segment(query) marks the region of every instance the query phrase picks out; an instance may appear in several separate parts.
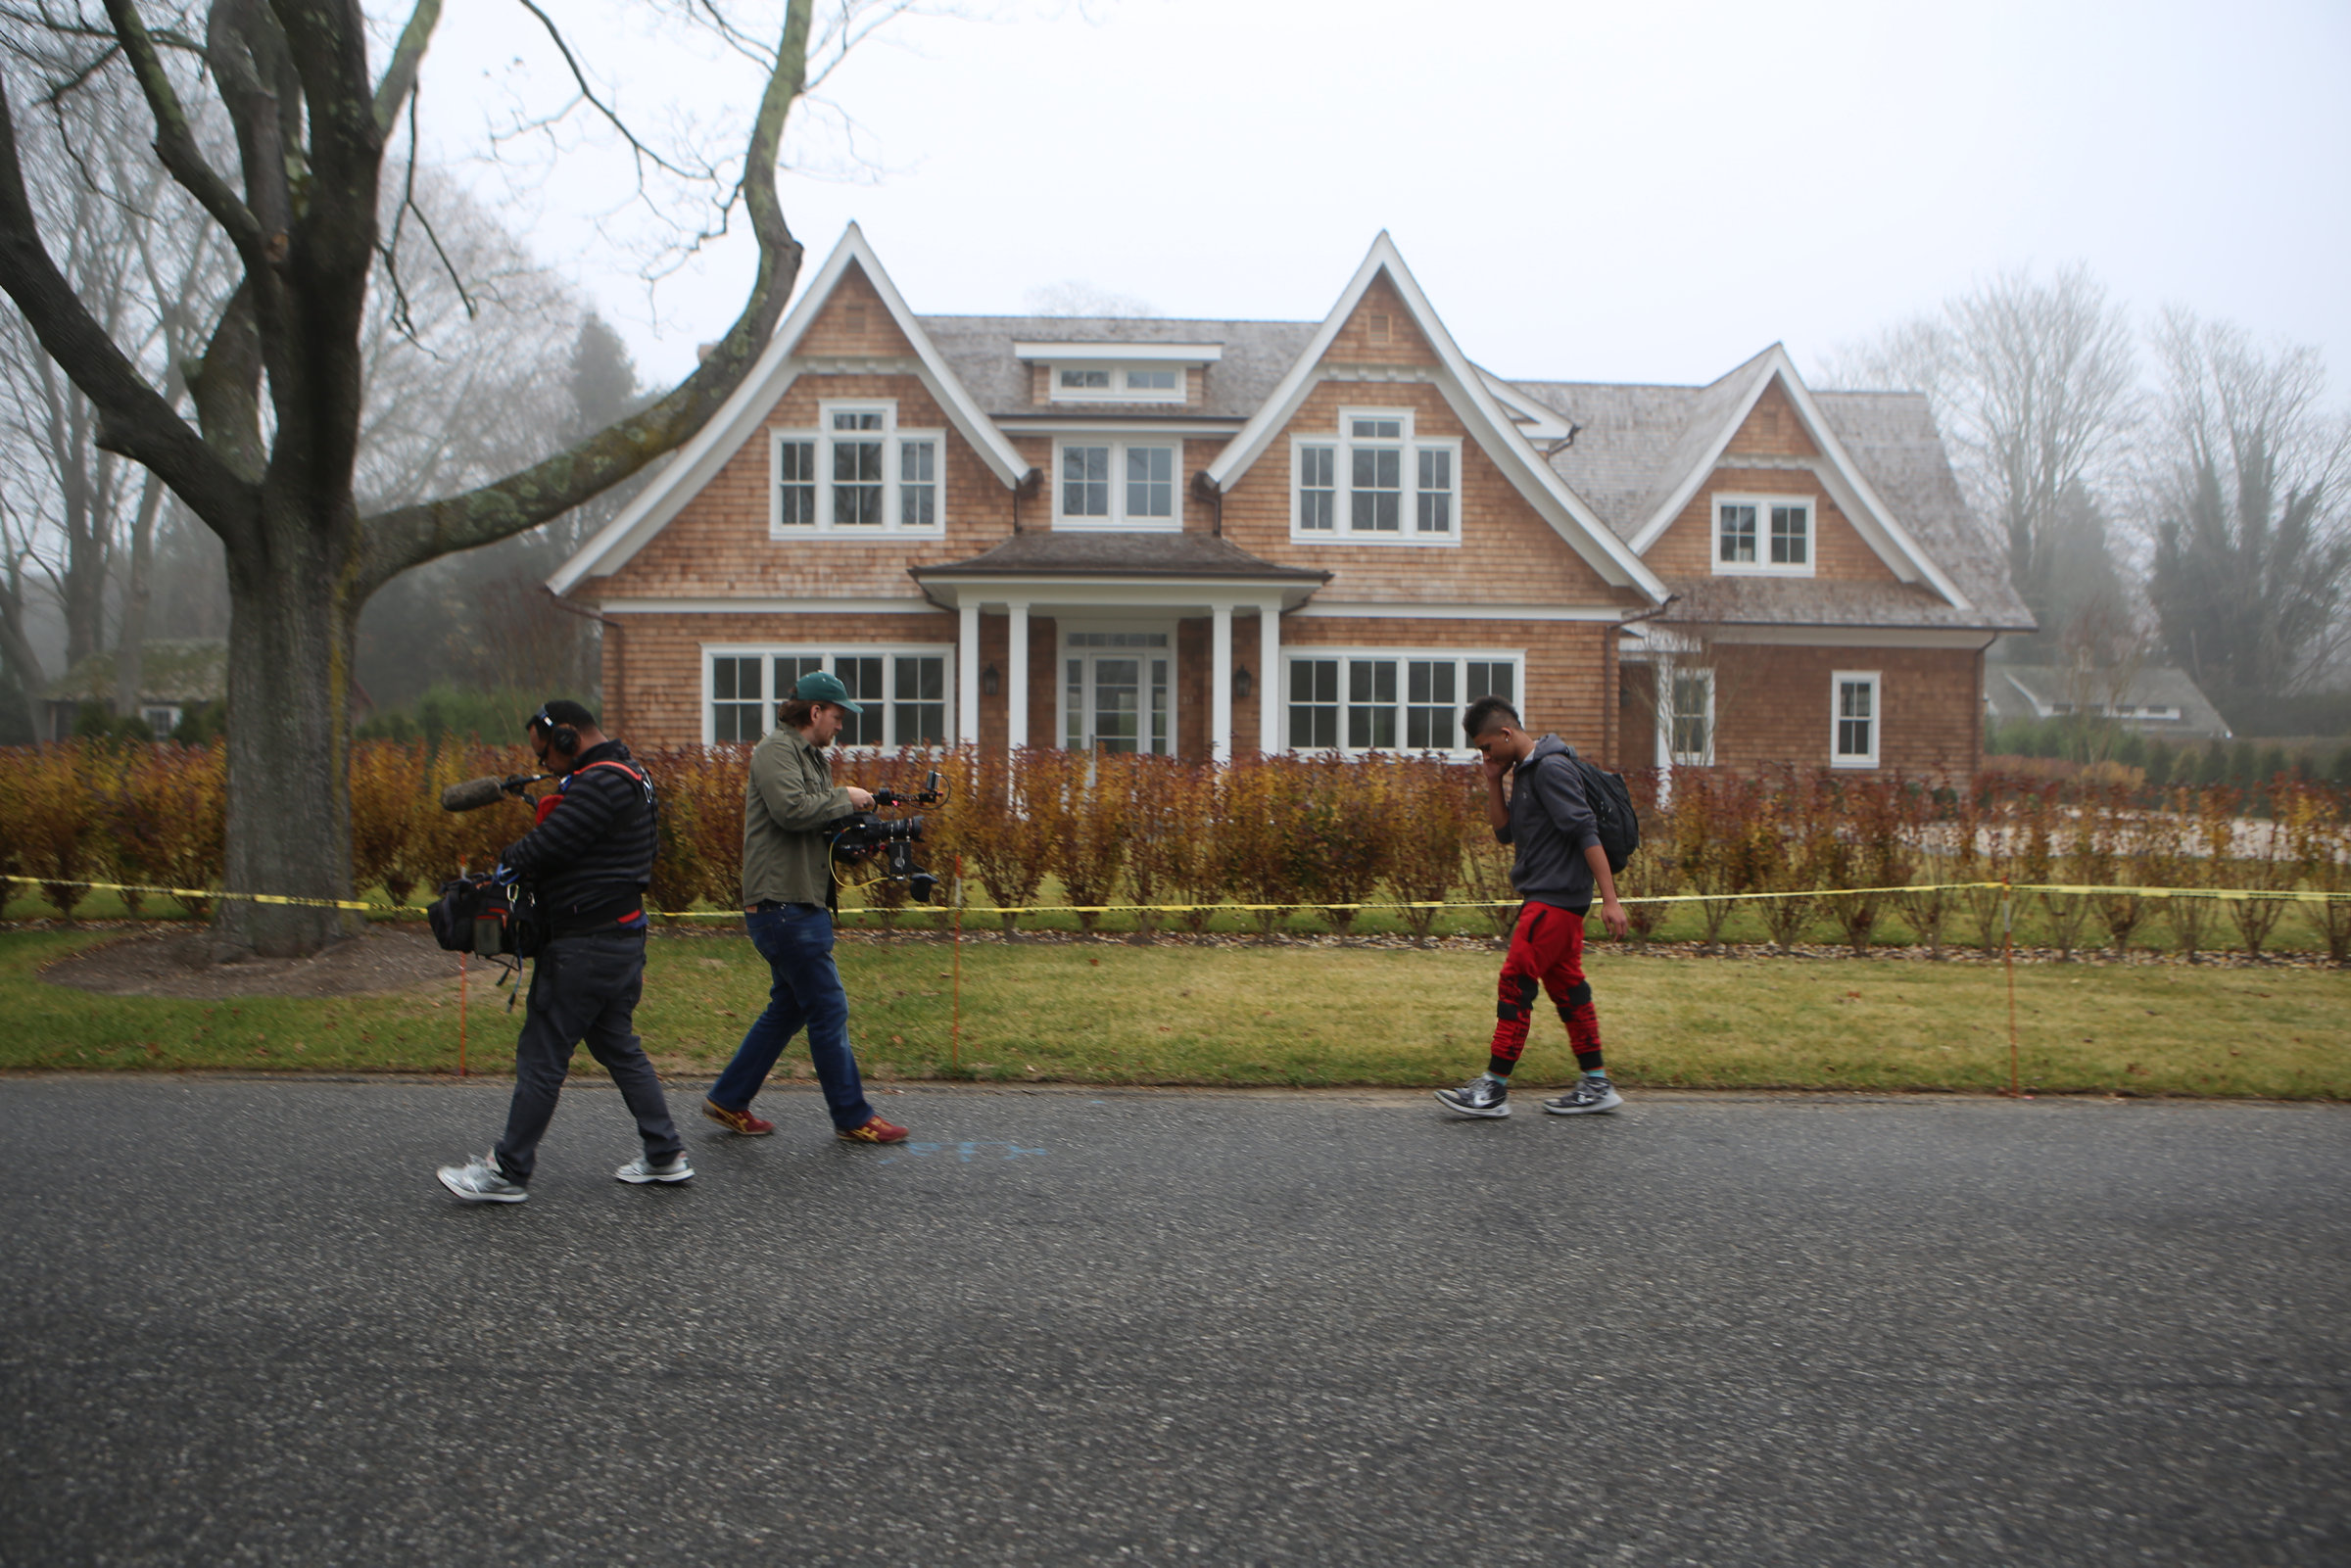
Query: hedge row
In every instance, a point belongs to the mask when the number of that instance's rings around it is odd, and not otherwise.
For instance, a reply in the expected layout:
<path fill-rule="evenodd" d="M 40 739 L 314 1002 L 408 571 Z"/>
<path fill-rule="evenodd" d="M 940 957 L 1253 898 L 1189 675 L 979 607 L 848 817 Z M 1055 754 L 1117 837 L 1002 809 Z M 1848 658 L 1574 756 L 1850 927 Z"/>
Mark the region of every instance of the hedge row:
<path fill-rule="evenodd" d="M 2122 949 L 2163 927 L 2188 955 L 2228 938 L 2257 956 L 2271 940 L 2296 887 L 2351 893 L 2351 797 L 2332 787 L 2281 777 L 2256 792 L 2224 785 L 2171 788 L 2153 805 L 2125 784 L 1985 775 L 1966 790 L 1934 789 L 1912 781 L 1784 770 L 1755 778 L 1679 770 L 1664 800 L 1655 776 L 1632 777 L 1645 842 L 1619 882 L 1625 897 L 1689 896 L 1709 945 L 1742 908 L 1753 909 L 1781 946 L 1824 917 L 1860 952 L 1896 917 L 1933 951 L 1960 938 L 1995 949 L 2004 920 L 1997 887 L 1827 896 L 1831 890 L 1972 882 L 2062 883 L 2124 887 L 2118 894 L 2029 894 L 2061 954 L 2097 941 Z M 1158 758 L 1030 749 L 1005 760 L 965 750 L 842 760 L 838 778 L 911 792 L 938 770 L 949 798 L 930 809 L 921 856 L 939 872 L 959 863 L 983 903 L 1014 909 L 1034 904 L 1050 879 L 1089 929 L 1103 905 L 1186 906 L 1137 914 L 1141 928 L 1204 927 L 1217 906 L 1240 904 L 1266 932 L 1299 910 L 1320 910 L 1344 933 L 1363 905 L 1395 905 L 1407 928 L 1425 938 L 1444 900 L 1491 901 L 1497 930 L 1509 926 L 1509 854 L 1486 827 L 1479 770 L 1429 759 L 1270 758 L 1218 767 Z M 224 761 L 220 748 L 77 742 L 0 751 L 0 879 L 30 880 L 69 919 L 90 879 L 214 889 L 222 878 Z M 519 748 L 381 742 L 357 746 L 352 762 L 353 883 L 404 904 L 463 867 L 484 867 L 531 823 L 520 801 L 451 815 L 436 803 L 450 782 L 529 767 Z M 661 789 L 663 845 L 649 897 L 662 910 L 737 906 L 747 747 L 720 746 L 640 752 Z M 2351 902 L 2309 906 L 2334 962 L 2351 962 Z M 2135 889 L 2238 889 L 2254 896 L 2233 900 L 2163 898 Z M 1663 906 L 1632 906 L 1636 938 L 1657 930 Z M 878 882 L 866 902 L 902 908 L 904 888 Z M 193 892 L 176 900 L 194 915 L 209 903 Z"/>

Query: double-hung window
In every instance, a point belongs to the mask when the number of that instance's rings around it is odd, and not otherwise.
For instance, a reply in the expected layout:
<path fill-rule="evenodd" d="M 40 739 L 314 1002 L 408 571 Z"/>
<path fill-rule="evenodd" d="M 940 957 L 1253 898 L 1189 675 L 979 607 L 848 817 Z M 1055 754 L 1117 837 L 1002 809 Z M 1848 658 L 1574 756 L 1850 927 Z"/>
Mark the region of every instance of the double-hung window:
<path fill-rule="evenodd" d="M 1297 541 L 1448 546 L 1458 542 L 1460 441 L 1417 435 L 1412 409 L 1342 409 L 1336 432 L 1330 435 L 1299 435 L 1292 442 L 1293 477 L 1292 538 Z"/>
<path fill-rule="evenodd" d="M 1656 673 L 1659 689 L 1659 750 L 1673 766 L 1712 766 L 1714 759 L 1714 681 L 1711 669 L 1693 669 L 1661 665 Z"/>
<path fill-rule="evenodd" d="M 1880 672 L 1839 672 L 1833 673 L 1832 736 L 1831 766 L 1839 768 L 1875 768 L 1879 766 L 1883 723 Z"/>
<path fill-rule="evenodd" d="M 1713 496 L 1714 523 L 1713 574 L 1813 576 L 1815 571 L 1814 503 L 1810 499 L 1782 496 Z"/>
<path fill-rule="evenodd" d="M 899 429 L 894 402 L 865 404 L 820 404 L 818 430 L 771 432 L 771 537 L 781 539 L 811 534 L 851 537 L 897 534 L 937 535 L 943 530 L 943 432 Z"/>
<path fill-rule="evenodd" d="M 944 647 L 904 648 L 728 648 L 707 650 L 706 661 L 706 732 L 709 743 L 756 741 L 777 722 L 777 706 L 790 698 L 800 677 L 823 670 L 835 674 L 863 712 L 845 715 L 839 742 L 853 746 L 885 747 L 949 744 L 950 654 Z"/>
<path fill-rule="evenodd" d="M 1176 531 L 1180 526 L 1178 484 L 1181 455 L 1177 444 L 1070 438 L 1057 444 L 1055 519 L 1056 527 Z"/>
<path fill-rule="evenodd" d="M 1288 706 L 1287 744 L 1295 750 L 1335 750 L 1345 753 L 1434 750 L 1461 754 L 1469 750 L 1460 725 L 1467 706 L 1482 696 L 1497 695 L 1515 704 L 1519 683 L 1520 655 L 1444 651 L 1303 649 L 1285 654 Z"/>

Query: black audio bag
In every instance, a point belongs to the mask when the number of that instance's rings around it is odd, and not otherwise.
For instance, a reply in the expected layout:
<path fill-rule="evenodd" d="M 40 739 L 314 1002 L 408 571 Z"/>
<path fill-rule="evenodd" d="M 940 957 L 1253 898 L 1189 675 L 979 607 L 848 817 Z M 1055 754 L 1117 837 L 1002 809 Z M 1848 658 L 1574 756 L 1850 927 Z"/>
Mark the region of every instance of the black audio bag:
<path fill-rule="evenodd" d="M 519 959 L 534 958 L 544 944 L 546 931 L 533 899 L 521 886 L 502 886 L 485 874 L 455 879 L 440 885 L 438 898 L 426 911 L 434 935 L 442 949 L 494 958 L 506 954 Z"/>

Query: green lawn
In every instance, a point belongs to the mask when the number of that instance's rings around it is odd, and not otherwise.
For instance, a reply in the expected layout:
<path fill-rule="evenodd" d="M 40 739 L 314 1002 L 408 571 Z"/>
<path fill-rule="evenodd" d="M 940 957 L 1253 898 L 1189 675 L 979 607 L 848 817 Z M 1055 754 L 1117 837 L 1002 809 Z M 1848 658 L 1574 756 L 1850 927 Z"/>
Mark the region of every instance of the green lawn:
<path fill-rule="evenodd" d="M 950 1048 L 952 951 L 940 942 L 850 940 L 840 946 L 859 1056 L 874 1076 L 1139 1083 L 1426 1085 L 1461 1079 L 1483 1066 L 1499 954 L 1488 950 L 966 943 L 961 1051 Z M 1985 1091 L 2008 1083 L 2007 990 L 1997 966 L 1869 961 L 1643 956 L 1602 945 L 1590 960 L 1612 1070 L 1627 1085 Z M 2317 970 L 2050 965 L 2017 970 L 2023 1081 L 2042 1091 L 2351 1099 L 2351 974 Z M 451 1071 L 457 1065 L 456 990 L 321 1001 L 268 997 L 222 1003 L 97 996 L 41 982 L 39 966 L 114 932 L 0 931 L 0 1004 L 16 1022 L 0 1046 L 0 1068 Z M 667 1072 L 686 1084 L 716 1070 L 764 1002 L 766 969 L 740 934 L 656 939 L 639 1027 Z M 469 1064 L 496 1070 L 507 1064 L 516 1018 L 477 975 L 469 995 Z M 1573 1070 L 1559 1027 L 1541 1003 L 1521 1081 L 1556 1082 Z M 806 1075 L 805 1051 L 793 1050 L 779 1070 Z"/>

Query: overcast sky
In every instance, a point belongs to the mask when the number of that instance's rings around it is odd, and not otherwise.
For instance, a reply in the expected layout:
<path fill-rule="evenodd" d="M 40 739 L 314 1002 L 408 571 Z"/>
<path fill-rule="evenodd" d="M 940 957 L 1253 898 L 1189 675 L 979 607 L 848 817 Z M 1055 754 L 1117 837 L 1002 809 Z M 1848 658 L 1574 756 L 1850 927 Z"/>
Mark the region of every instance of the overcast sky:
<path fill-rule="evenodd" d="M 1034 289 L 1070 279 L 1145 301 L 1166 315 L 1319 318 L 1384 227 L 1468 355 L 1508 376 L 1705 382 L 1776 339 L 1803 363 L 1999 269 L 2086 261 L 2119 298 L 2146 312 L 2171 301 L 2324 351 L 2338 389 L 2350 368 L 2351 4 L 1719 4 L 1344 0 L 1076 0 L 974 21 L 903 17 L 858 51 L 825 88 L 858 125 L 863 180 L 786 175 L 784 205 L 814 267 L 854 218 L 917 311 L 1017 313 Z M 673 379 L 739 309 L 749 246 L 724 241 L 648 296 L 634 248 L 648 231 L 624 206 L 628 175 L 611 148 L 582 136 L 559 158 L 467 166 L 476 185 L 624 331 L 648 381 Z M 619 0 L 551 3 L 600 80 L 648 126 L 697 125 L 713 149 L 738 146 L 758 79 Z M 426 68 L 424 108 L 444 157 L 480 150 L 483 127 L 560 85 L 560 68 L 518 5 L 473 0 L 448 14 Z M 839 139 L 795 116 L 793 161 L 839 166 Z"/>

